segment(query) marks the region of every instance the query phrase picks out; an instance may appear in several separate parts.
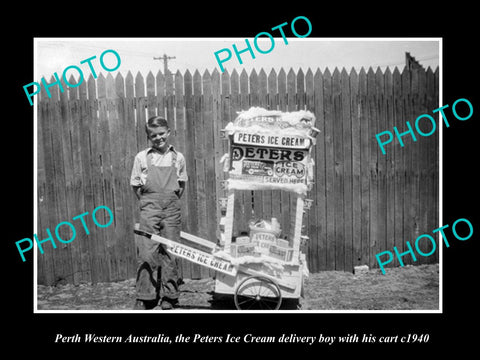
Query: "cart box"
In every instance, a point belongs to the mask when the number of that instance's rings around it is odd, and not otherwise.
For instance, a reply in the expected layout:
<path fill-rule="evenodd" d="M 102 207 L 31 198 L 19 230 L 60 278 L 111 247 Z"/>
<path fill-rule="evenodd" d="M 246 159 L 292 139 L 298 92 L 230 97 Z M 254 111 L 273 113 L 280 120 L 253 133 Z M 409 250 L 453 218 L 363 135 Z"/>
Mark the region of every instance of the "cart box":
<path fill-rule="evenodd" d="M 293 257 L 293 249 L 279 246 L 274 244 L 270 246 L 269 251 L 269 256 L 287 262 L 291 261 Z"/>
<path fill-rule="evenodd" d="M 255 245 L 253 244 L 238 244 L 232 243 L 231 246 L 231 256 L 236 258 L 239 257 L 250 255 L 250 256 L 254 256 L 255 254 Z"/>
<path fill-rule="evenodd" d="M 270 247 L 271 246 L 275 244 L 275 243 L 269 240 L 256 240 L 252 243 L 256 246 L 256 251 L 260 253 L 260 254 L 269 255 Z"/>
<path fill-rule="evenodd" d="M 280 239 L 280 238 L 276 240 L 276 245 L 280 246 L 281 247 L 287 248 L 291 245 L 289 245 L 289 241 L 288 240 Z"/>
<path fill-rule="evenodd" d="M 252 242 L 259 241 L 267 241 L 271 243 L 273 243 L 275 242 L 277 238 L 274 233 L 265 231 L 255 231 L 253 230 L 250 232 L 251 236 Z"/>
<path fill-rule="evenodd" d="M 238 245 L 249 244 L 251 243 L 251 240 L 249 236 L 240 236 L 235 239 L 235 243 Z"/>

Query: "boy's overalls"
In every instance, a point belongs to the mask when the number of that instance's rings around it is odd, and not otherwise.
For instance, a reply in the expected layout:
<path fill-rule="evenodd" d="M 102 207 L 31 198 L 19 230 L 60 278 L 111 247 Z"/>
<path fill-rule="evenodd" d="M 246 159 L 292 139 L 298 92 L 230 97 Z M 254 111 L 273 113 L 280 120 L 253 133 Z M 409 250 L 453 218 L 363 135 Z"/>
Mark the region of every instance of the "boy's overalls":
<path fill-rule="evenodd" d="M 140 230 L 159 235 L 174 241 L 178 241 L 180 237 L 181 214 L 179 197 L 176 192 L 179 188 L 176 165 L 177 154 L 172 150 L 172 166 L 155 166 L 151 164 L 151 152 L 147 153 L 147 175 L 140 199 Z M 137 237 L 138 264 L 136 284 L 137 300 L 157 300 L 161 298 L 172 303 L 176 302 L 179 294 L 178 287 L 178 268 L 176 259 L 165 250 L 164 246 L 145 237 Z"/>

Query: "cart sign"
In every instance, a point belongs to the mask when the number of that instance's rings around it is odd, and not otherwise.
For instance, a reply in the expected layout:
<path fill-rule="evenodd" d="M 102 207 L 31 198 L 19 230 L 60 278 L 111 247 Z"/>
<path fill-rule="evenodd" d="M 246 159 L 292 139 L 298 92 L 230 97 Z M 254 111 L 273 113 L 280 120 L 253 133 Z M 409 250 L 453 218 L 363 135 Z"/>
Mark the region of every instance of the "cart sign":
<path fill-rule="evenodd" d="M 280 135 L 276 134 L 272 135 L 251 133 L 238 131 L 233 134 L 233 142 L 237 144 L 253 145 L 269 147 L 291 148 L 294 149 L 305 149 L 309 148 L 311 143 L 309 138 L 303 136 L 293 135 Z"/>
<path fill-rule="evenodd" d="M 266 187 L 273 185 L 276 187 L 280 184 L 285 186 L 301 184 L 307 185 L 307 168 L 310 161 L 309 156 L 309 151 L 305 149 L 287 148 L 256 146 L 240 144 L 233 144 L 231 150 L 231 165 L 229 173 L 230 179 L 260 184 Z M 296 147 L 306 143 L 299 140 L 309 140 L 296 137 L 289 140 L 290 145 L 293 141 Z M 286 139 L 286 137 L 275 137 L 277 138 Z"/>
<path fill-rule="evenodd" d="M 208 253 L 170 240 L 161 236 L 143 231 L 139 229 L 139 224 L 137 224 L 133 232 L 139 235 L 144 236 L 152 240 L 160 243 L 166 246 L 167 251 L 175 256 L 183 258 L 198 264 L 229 275 L 235 276 L 238 270 L 229 262 L 216 257 Z M 198 238 L 183 232 L 185 238 L 191 241 L 199 243 Z M 202 243 L 208 241 L 201 239 Z"/>
<path fill-rule="evenodd" d="M 167 250 L 174 255 L 188 260 L 195 263 L 229 275 L 236 276 L 236 268 L 229 262 L 215 257 L 205 252 L 196 249 L 191 247 L 172 242 L 172 246 Z"/>

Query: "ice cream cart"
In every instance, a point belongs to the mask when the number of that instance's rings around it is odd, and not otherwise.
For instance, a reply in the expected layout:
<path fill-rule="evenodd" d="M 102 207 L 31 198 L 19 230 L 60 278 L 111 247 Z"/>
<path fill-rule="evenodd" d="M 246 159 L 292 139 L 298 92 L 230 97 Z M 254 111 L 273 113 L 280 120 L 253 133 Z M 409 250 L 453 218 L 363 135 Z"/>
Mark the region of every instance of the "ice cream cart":
<path fill-rule="evenodd" d="M 226 179 L 221 184 L 226 196 L 218 200 L 222 215 L 220 222 L 220 240 L 215 243 L 181 231 L 182 241 L 191 242 L 193 246 L 177 243 L 159 236 L 145 233 L 136 230 L 137 234 L 142 234 L 165 245 L 168 251 L 172 254 L 216 270 L 214 294 L 233 296 L 236 308 L 240 310 L 274 310 L 279 309 L 284 299 L 298 299 L 302 296 L 304 278 L 308 275 L 306 256 L 302 249 L 308 236 L 302 233 L 302 225 L 304 213 L 312 203 L 306 196 L 313 183 L 313 160 L 311 155 L 317 133 L 314 115 L 308 111 L 283 112 L 254 107 L 248 110 L 240 112 L 235 120 L 227 125 L 221 134 L 228 143 L 228 153 L 222 158 Z M 248 224 L 248 232 L 234 235 L 235 213 L 235 195 L 242 191 L 263 191 L 270 190 L 274 197 L 276 192 L 286 191 L 294 195 L 295 199 L 289 234 L 282 234 L 281 225 L 275 216 L 270 219 L 251 219 Z"/>

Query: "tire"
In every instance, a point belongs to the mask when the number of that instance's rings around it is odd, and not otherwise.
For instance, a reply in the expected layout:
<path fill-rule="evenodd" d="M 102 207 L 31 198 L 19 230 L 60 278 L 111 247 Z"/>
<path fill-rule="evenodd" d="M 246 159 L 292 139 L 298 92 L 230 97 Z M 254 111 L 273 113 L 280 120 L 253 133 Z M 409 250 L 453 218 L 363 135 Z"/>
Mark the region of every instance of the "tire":
<path fill-rule="evenodd" d="M 235 292 L 234 299 L 235 305 L 238 310 L 275 310 L 279 309 L 282 302 L 282 295 L 279 286 L 271 279 L 261 276 L 250 276 L 241 281 Z"/>

